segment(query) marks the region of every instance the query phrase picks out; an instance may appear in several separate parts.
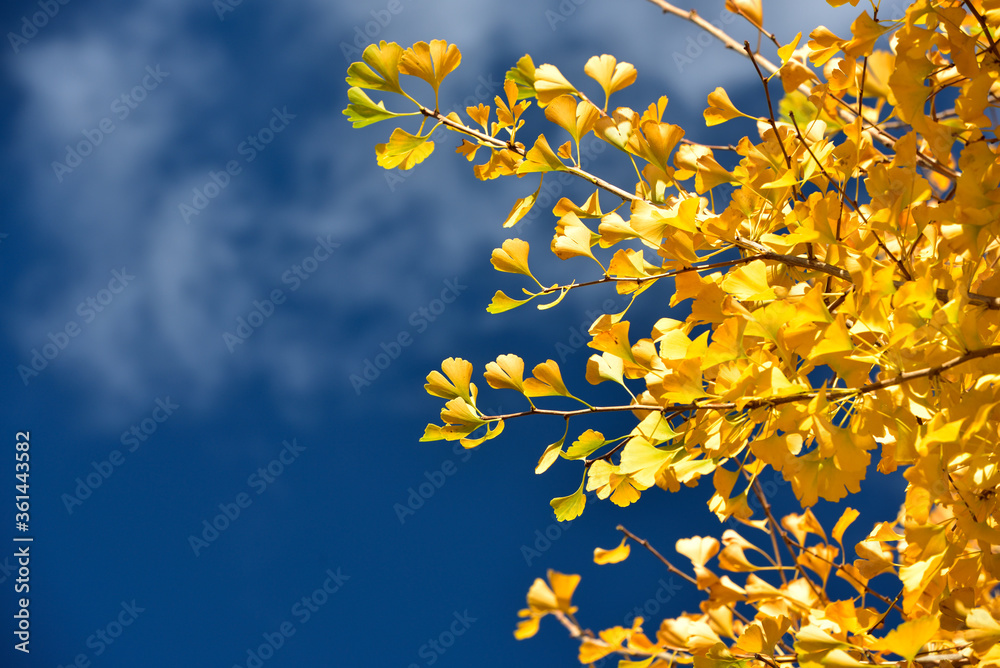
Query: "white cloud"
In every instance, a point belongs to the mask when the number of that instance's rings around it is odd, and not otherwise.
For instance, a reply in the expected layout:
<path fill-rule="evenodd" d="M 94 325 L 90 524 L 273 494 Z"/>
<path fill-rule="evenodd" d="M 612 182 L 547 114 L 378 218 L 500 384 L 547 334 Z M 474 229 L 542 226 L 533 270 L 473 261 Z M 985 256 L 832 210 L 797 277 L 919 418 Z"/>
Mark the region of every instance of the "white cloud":
<path fill-rule="evenodd" d="M 15 303 L 6 326 L 22 361 L 75 315 L 75 304 L 106 284 L 109 271 L 125 266 L 138 278 L 45 372 L 69 383 L 85 378 L 94 421 L 120 424 L 146 409 L 151 398 L 183 388 L 192 410 L 209 410 L 226 388 L 262 373 L 278 389 L 274 399 L 290 411 L 319 386 L 329 385 L 353 396 L 345 376 L 406 325 L 406 316 L 435 297 L 445 277 L 492 279 L 488 251 L 509 234 L 498 226 L 515 198 L 534 188 L 528 181 L 473 183 L 469 164 L 453 155 L 436 155 L 392 189 L 375 163 L 373 145 L 383 137 L 382 129 L 353 131 L 340 112 L 346 100 L 333 99 L 325 110 L 307 107 L 311 99 L 327 99 L 346 73 L 340 43 L 380 18 L 388 3 L 346 4 L 321 1 L 237 10 L 226 16 L 225 29 L 247 31 L 240 39 L 261 41 L 241 48 L 190 26 L 216 20 L 208 2 L 145 1 L 112 18 L 105 15 L 39 36 L 7 65 L 25 94 L 15 125 L 16 151 L 26 171 L 33 229 L 51 264 L 33 266 L 14 287 Z M 589 54 L 614 50 L 636 64 L 645 81 L 697 107 L 711 87 L 753 80 L 747 62 L 712 45 L 687 72 L 677 75 L 670 55 L 693 29 L 640 0 L 614 5 L 585 1 L 553 31 L 544 12 L 561 6 L 555 2 L 401 2 L 404 9 L 374 35 L 405 43 L 442 36 L 463 46 L 464 62 L 450 90 L 475 92 L 481 76 L 499 78 L 509 64 L 497 58 L 529 52 L 581 69 Z M 286 104 L 299 117 L 187 225 L 177 209 L 229 159 L 242 160 L 235 148 L 246 135 L 265 125 L 269 108 Z M 289 302 L 231 355 L 221 337 L 275 288 L 284 288 Z M 298 292 L 291 292 L 281 275 L 315 247 L 317 234 L 330 234 L 341 247 Z M 116 125 L 79 167 L 58 181 L 51 164 L 107 117 Z M 170 73 L 125 119 L 116 118 L 111 104 L 143 81 L 147 65 Z M 788 1 L 767 6 L 768 21 L 785 37 L 815 20 Z M 461 304 L 479 314 L 484 304 Z"/>

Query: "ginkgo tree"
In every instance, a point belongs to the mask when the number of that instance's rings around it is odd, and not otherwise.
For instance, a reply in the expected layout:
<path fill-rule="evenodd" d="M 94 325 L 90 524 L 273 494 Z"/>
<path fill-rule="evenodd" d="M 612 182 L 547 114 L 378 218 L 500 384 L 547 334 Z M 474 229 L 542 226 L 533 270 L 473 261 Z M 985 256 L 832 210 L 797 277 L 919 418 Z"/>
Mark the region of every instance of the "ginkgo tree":
<path fill-rule="evenodd" d="M 584 512 L 587 491 L 626 507 L 648 490 L 711 485 L 710 511 L 729 528 L 676 541 L 680 567 L 624 527 L 619 547 L 594 551 L 597 563 L 621 563 L 636 542 L 700 590 L 700 604 L 679 616 L 591 632 L 578 620 L 572 597 L 581 577 L 552 571 L 531 586 L 514 635 L 529 638 L 550 614 L 579 641 L 579 661 L 585 665 L 616 654 L 621 666 L 744 666 L 1000 665 L 1000 533 L 997 490 L 1000 475 L 1000 169 L 995 109 L 1000 93 L 1000 0 L 916 0 L 898 16 L 883 16 L 878 5 L 840 9 L 857 15 L 845 37 L 821 27 L 786 42 L 766 29 L 760 0 L 727 0 L 727 9 L 745 18 L 761 36 L 756 47 L 663 0 L 649 0 L 664 11 L 695 23 L 745 58 L 749 74 L 760 81 L 759 105 L 739 110 L 721 87 L 708 95 L 705 124 L 735 123 L 746 134 L 732 146 L 706 146 L 666 120 L 667 97 L 632 107 L 611 105 L 637 78 L 636 68 L 609 55 L 592 56 L 582 68 L 597 87 L 524 55 L 507 74 L 502 94 L 461 114 L 441 112 L 437 101 L 443 80 L 461 63 L 459 47 L 437 40 L 405 48 L 385 41 L 369 46 L 348 71 L 348 118 L 357 128 L 385 120 L 399 125 L 375 151 L 379 166 L 409 170 L 430 156 L 438 130 L 462 134 L 461 153 L 479 178 L 538 176 L 538 189 L 516 202 L 502 225 L 513 228 L 535 206 L 546 174 L 564 172 L 592 185 L 595 193 L 581 203 L 562 197 L 550 211 L 557 222 L 550 249 L 557 258 L 581 262 L 579 282 L 547 284 L 525 240 L 510 238 L 492 253 L 494 268 L 524 277 L 523 299 L 498 291 L 486 310 L 496 314 L 527 305 L 552 308 L 570 291 L 612 286 L 632 304 L 659 285 L 668 291 L 672 317 L 661 317 L 648 333 L 629 330 L 628 310 L 599 317 L 589 329 L 592 357 L 570 377 L 551 359 L 526 369 L 523 358 L 505 351 L 483 369 L 486 386 L 522 395 L 525 409 L 497 416 L 480 410 L 472 363 L 451 357 L 427 377 L 426 391 L 445 401 L 438 423 L 428 425 L 422 440 L 456 440 L 469 449 L 501 435 L 507 420 L 562 417 L 564 438 L 539 450 L 538 474 L 556 464 L 583 467 L 580 488 L 551 502 L 558 520 L 571 520 Z M 849 501 L 867 475 L 903 475 L 906 495 L 851 546 L 844 534 L 860 514 Z M 610 145 L 635 170 L 635 184 L 614 184 L 581 166 L 580 142 L 591 136 Z M 776 518 L 760 480 L 770 470 L 787 480 L 801 511 Z M 632 415 L 634 427 L 605 436 L 585 423 L 598 412 Z M 617 405 L 588 404 L 581 375 L 588 384 L 616 383 L 623 398 Z M 821 499 L 841 504 L 840 518 L 824 527 L 810 508 Z M 419 101 L 404 89 L 404 75 L 429 83 L 435 99 Z M 537 114 L 555 126 L 546 134 L 524 137 L 525 114 Z M 411 109 L 397 112 L 371 97 L 389 93 Z M 421 121 L 406 131 L 407 115 Z"/>

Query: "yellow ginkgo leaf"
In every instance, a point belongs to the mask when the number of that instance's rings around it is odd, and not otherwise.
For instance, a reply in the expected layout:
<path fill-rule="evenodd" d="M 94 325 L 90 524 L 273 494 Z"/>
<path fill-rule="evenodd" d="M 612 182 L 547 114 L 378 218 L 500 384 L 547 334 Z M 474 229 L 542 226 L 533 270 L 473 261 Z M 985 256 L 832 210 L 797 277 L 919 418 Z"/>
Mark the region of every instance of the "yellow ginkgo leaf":
<path fill-rule="evenodd" d="M 461 53 L 456 45 L 450 44 L 443 40 L 432 40 L 429 44 L 422 41 L 415 44 L 404 52 L 399 62 L 399 72 L 408 75 L 420 78 L 428 83 L 434 89 L 436 101 L 440 82 L 461 63 Z"/>
<path fill-rule="evenodd" d="M 534 85 L 536 68 L 530 55 L 527 54 L 517 61 L 516 66 L 511 68 L 506 75 L 506 79 L 514 82 L 517 87 L 518 95 L 519 100 L 536 96 Z"/>
<path fill-rule="evenodd" d="M 627 362 L 636 363 L 629 340 L 629 332 L 630 322 L 622 321 L 613 325 L 607 330 L 596 334 L 588 346 L 600 351 L 606 352 Z"/>
<path fill-rule="evenodd" d="M 705 565 L 708 561 L 718 553 L 720 549 L 720 544 L 718 540 L 713 537 L 707 537 L 695 536 L 690 538 L 680 539 L 676 542 L 675 548 L 677 552 L 689 558 L 694 566 L 700 567 Z"/>
<path fill-rule="evenodd" d="M 762 260 L 755 260 L 729 273 L 720 285 L 726 292 L 743 301 L 759 301 L 773 299 L 774 293 L 767 280 L 767 266 Z"/>
<path fill-rule="evenodd" d="M 762 5 L 761 0 L 726 0 L 725 9 L 730 12 L 738 14 L 744 17 L 753 24 L 756 28 L 762 28 L 763 24 L 762 13 Z"/>
<path fill-rule="evenodd" d="M 590 196 L 582 206 L 578 206 L 567 197 L 561 198 L 553 209 L 553 215 L 562 216 L 570 212 L 574 213 L 581 218 L 600 218 L 605 215 L 601 210 L 599 199 L 599 194 L 600 190 L 598 189 Z"/>
<path fill-rule="evenodd" d="M 832 530 L 831 534 L 834 540 L 842 546 L 843 535 L 846 530 L 860 514 L 859 511 L 849 507 L 846 507 Z"/>
<path fill-rule="evenodd" d="M 552 149 L 544 135 L 539 135 L 533 147 L 529 149 L 524 159 L 517 167 L 517 174 L 554 171 L 559 170 L 565 167 L 563 163 Z"/>
<path fill-rule="evenodd" d="M 537 96 L 538 101 L 541 106 L 547 106 L 553 99 L 565 94 L 577 94 L 576 88 L 561 74 L 558 68 L 550 64 L 544 64 L 535 69 L 533 86 Z"/>
<path fill-rule="evenodd" d="M 582 256 L 597 260 L 591 251 L 591 247 L 600 237 L 592 232 L 579 218 L 575 213 L 570 212 L 559 219 L 551 245 L 552 252 L 558 257 L 563 260 L 573 257 Z"/>
<path fill-rule="evenodd" d="M 455 152 L 464 156 L 469 162 L 473 161 L 480 146 L 479 144 L 463 139 L 461 144 L 457 147 Z"/>
<path fill-rule="evenodd" d="M 527 600 L 529 607 L 532 611 L 543 612 L 551 612 L 559 610 L 559 603 L 557 597 L 548 584 L 540 578 L 536 578 L 529 590 L 527 596 Z"/>
<path fill-rule="evenodd" d="M 708 102 L 709 106 L 704 112 L 704 117 L 707 125 L 712 126 L 720 124 L 737 117 L 750 117 L 736 109 L 723 88 L 717 87 L 708 97 Z"/>
<path fill-rule="evenodd" d="M 527 397 L 553 396 L 571 396 L 564 383 L 557 363 L 551 359 L 534 367 L 532 372 L 534 377 L 524 380 L 524 391 Z"/>
<path fill-rule="evenodd" d="M 402 90 L 398 81 L 400 59 L 403 53 L 403 48 L 393 42 L 380 41 L 378 45 L 372 44 L 367 47 L 362 54 L 363 62 L 352 63 L 348 70 L 348 76 L 346 80 L 349 86 L 392 92 L 402 95 Z"/>
<path fill-rule="evenodd" d="M 532 193 L 522 198 L 517 199 L 515 203 L 503 224 L 505 228 L 513 226 L 525 216 L 533 207 L 539 195 L 542 186 L 542 182 L 540 178 L 539 187 Z"/>
<path fill-rule="evenodd" d="M 466 111 L 473 121 L 479 124 L 485 129 L 488 127 L 488 123 L 490 112 L 490 106 L 481 103 L 475 107 L 471 106 L 467 107 Z"/>
<path fill-rule="evenodd" d="M 377 164 L 387 169 L 398 168 L 405 170 L 410 169 L 424 160 L 433 152 L 435 144 L 427 136 L 413 135 L 397 127 L 392 133 L 388 143 L 376 145 Z"/>
<path fill-rule="evenodd" d="M 542 474 L 557 460 L 562 453 L 562 448 L 565 442 L 566 437 L 568 434 L 568 421 L 566 421 L 564 433 L 560 439 L 546 447 L 537 464 L 535 470 L 535 474 Z"/>
<path fill-rule="evenodd" d="M 673 453 L 669 450 L 663 450 L 655 447 L 644 438 L 640 436 L 632 436 L 626 444 L 621 454 L 619 470 L 630 477 L 637 483 L 644 488 L 652 487 L 656 482 L 656 478 L 662 468 L 670 461 Z"/>
<path fill-rule="evenodd" d="M 889 652 L 903 657 L 908 661 L 912 661 L 920 651 L 934 636 L 940 628 L 940 617 L 936 615 L 930 615 L 908 621 L 901 624 L 881 639 L 872 644 L 872 648 L 880 651 Z"/>
<path fill-rule="evenodd" d="M 639 114 L 631 109 L 624 107 L 619 107 L 609 116 L 603 116 L 596 121 L 594 127 L 595 134 L 619 149 L 625 151 L 634 132 L 638 127 L 640 120 Z"/>
<path fill-rule="evenodd" d="M 412 114 L 389 112 L 381 100 L 376 104 L 360 87 L 351 87 L 348 92 L 349 105 L 342 113 L 347 116 L 355 128 L 364 127 L 373 123 L 393 118 L 405 116 Z"/>
<path fill-rule="evenodd" d="M 637 73 L 635 68 L 632 64 L 625 62 L 618 63 L 615 57 L 611 55 L 592 56 L 586 64 L 583 71 L 600 84 L 605 94 L 605 100 L 604 109 L 607 109 L 608 101 L 611 94 L 632 84 L 636 79 Z"/>
<path fill-rule="evenodd" d="M 578 101 L 572 95 L 561 95 L 551 101 L 545 110 L 546 118 L 566 130 L 573 138 L 574 142 L 579 143 L 580 139 L 590 131 L 600 116 L 599 110 L 591 103 L 585 100 Z"/>
<path fill-rule="evenodd" d="M 533 297 L 523 300 L 514 299 L 508 296 L 502 291 L 497 290 L 491 302 L 487 307 L 487 312 L 494 314 L 501 313 L 518 307 L 530 301 Z"/>
<path fill-rule="evenodd" d="M 650 487 L 640 484 L 630 475 L 622 472 L 620 468 L 609 463 L 605 460 L 597 460 L 590 467 L 587 478 L 587 491 L 596 491 L 598 498 L 603 499 L 610 499 L 613 503 L 621 507 L 626 507 L 640 498 L 639 490 Z"/>
<path fill-rule="evenodd" d="M 586 497 L 584 494 L 584 483 L 582 482 L 577 491 L 572 494 L 565 497 L 558 497 L 551 500 L 550 504 L 558 521 L 570 521 L 580 516 L 584 509 L 586 502 Z"/>
<path fill-rule="evenodd" d="M 620 358 L 608 352 L 603 352 L 601 355 L 595 354 L 590 357 L 587 364 L 586 373 L 586 378 L 589 383 L 596 385 L 605 381 L 612 381 L 625 386 L 623 379 L 624 369 L 624 361 Z"/>
<path fill-rule="evenodd" d="M 499 355 L 495 362 L 490 362 L 486 366 L 485 378 L 489 386 L 495 389 L 512 389 L 518 391 L 523 391 L 523 380 L 524 362 L 519 356 L 511 354 Z"/>
<path fill-rule="evenodd" d="M 528 264 L 528 254 L 531 246 L 527 242 L 517 238 L 513 238 L 504 241 L 499 249 L 494 249 L 491 258 L 491 262 L 498 271 L 532 276 Z"/>
<path fill-rule="evenodd" d="M 472 404 L 474 400 L 474 387 L 471 383 L 473 368 L 472 364 L 466 360 L 459 358 L 448 358 L 442 362 L 442 368 L 447 378 L 436 370 L 427 375 L 425 389 L 429 394 L 447 399 L 459 397 Z"/>
<path fill-rule="evenodd" d="M 607 443 L 602 433 L 588 428 L 576 441 L 575 440 L 563 455 L 566 459 L 584 459 Z"/>
<path fill-rule="evenodd" d="M 483 436 L 476 438 L 469 437 L 469 436 L 459 439 L 460 443 L 464 448 L 469 449 L 476 447 L 485 441 L 493 439 L 503 433 L 506 423 L 502 420 L 497 420 L 494 428 L 486 427 L 486 432 Z M 484 422 L 483 425 L 488 424 Z"/>
<path fill-rule="evenodd" d="M 594 553 L 594 562 L 600 565 L 618 563 L 625 560 L 630 555 L 630 545 L 627 544 L 627 538 L 623 538 L 618 546 L 612 549 L 608 550 L 600 548 L 595 548 Z"/>

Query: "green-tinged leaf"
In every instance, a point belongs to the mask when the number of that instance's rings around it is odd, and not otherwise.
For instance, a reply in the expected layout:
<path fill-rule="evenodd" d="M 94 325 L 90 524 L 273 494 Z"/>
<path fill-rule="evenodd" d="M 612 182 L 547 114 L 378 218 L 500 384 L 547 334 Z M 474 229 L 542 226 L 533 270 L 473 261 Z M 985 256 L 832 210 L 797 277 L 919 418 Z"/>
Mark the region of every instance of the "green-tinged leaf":
<path fill-rule="evenodd" d="M 434 142 L 429 140 L 428 136 L 413 135 L 397 127 L 393 132 L 388 143 L 376 145 L 377 163 L 387 169 L 398 168 L 407 170 L 418 164 L 428 157 L 434 151 Z"/>
<path fill-rule="evenodd" d="M 468 437 L 460 439 L 460 443 L 464 448 L 469 449 L 476 447 L 485 441 L 492 439 L 498 436 L 503 432 L 505 424 L 503 420 L 499 420 L 494 428 L 491 429 L 487 426 L 487 432 L 484 436 L 477 438 L 468 438 Z"/>
<path fill-rule="evenodd" d="M 607 443 L 602 433 L 588 428 L 565 452 L 562 456 L 566 459 L 574 460 L 585 459 Z"/>
<path fill-rule="evenodd" d="M 662 413 L 658 412 L 650 412 L 634 429 L 632 434 L 640 435 L 651 444 L 657 446 L 675 438 L 680 435 L 672 429 L 668 421 Z"/>
<path fill-rule="evenodd" d="M 571 495 L 552 499 L 550 503 L 554 511 L 558 521 L 570 521 L 580 516 L 585 508 L 586 498 L 584 494 L 584 484 L 582 481 L 580 487 Z"/>
<path fill-rule="evenodd" d="M 398 81 L 399 64 L 403 51 L 399 45 L 393 42 L 380 41 L 378 45 L 372 44 L 365 49 L 362 55 L 364 62 L 356 62 L 351 64 L 348 69 L 347 83 L 351 86 L 397 93 L 403 93 Z"/>
<path fill-rule="evenodd" d="M 348 98 L 351 103 L 342 113 L 347 116 L 355 128 L 363 127 L 387 119 L 411 115 L 418 112 L 404 113 L 397 113 L 386 110 L 382 101 L 375 103 L 360 87 L 351 87 L 348 92 Z"/>
<path fill-rule="evenodd" d="M 538 187 L 532 194 L 517 200 L 507 218 L 503 224 L 505 228 L 513 226 L 527 214 L 533 207 L 538 197 L 542 185 L 541 178 Z"/>
<path fill-rule="evenodd" d="M 432 424 L 428 424 L 425 428 L 424 435 L 419 440 L 423 442 L 441 440 L 445 440 L 446 437 L 440 425 Z"/>
<path fill-rule="evenodd" d="M 560 290 L 558 297 L 551 302 L 544 304 L 540 304 L 536 307 L 540 310 L 546 310 L 554 307 L 560 303 L 569 291 L 570 290 L 563 288 L 565 289 Z"/>
<path fill-rule="evenodd" d="M 535 84 L 535 67 L 532 58 L 527 54 L 517 61 L 516 66 L 510 69 L 506 75 L 506 79 L 514 81 L 517 86 L 518 93 L 517 100 L 536 97 L 534 86 Z"/>
<path fill-rule="evenodd" d="M 634 480 L 645 487 L 652 487 L 655 483 L 656 475 L 662 467 L 666 465 L 672 456 L 672 451 L 658 449 L 649 443 L 644 437 L 632 436 L 622 450 L 619 468 L 622 473 L 628 475 Z"/>
<path fill-rule="evenodd" d="M 519 300 L 511 298 L 501 291 L 497 290 L 490 304 L 487 308 L 487 312 L 494 314 L 501 313 L 518 307 L 530 301 L 533 297 L 523 300 Z"/>
<path fill-rule="evenodd" d="M 557 441 L 547 446 L 535 468 L 535 473 L 540 474 L 545 472 L 559 457 L 562 453 L 562 449 L 568 432 L 569 421 L 565 420 L 566 425 L 563 436 Z"/>

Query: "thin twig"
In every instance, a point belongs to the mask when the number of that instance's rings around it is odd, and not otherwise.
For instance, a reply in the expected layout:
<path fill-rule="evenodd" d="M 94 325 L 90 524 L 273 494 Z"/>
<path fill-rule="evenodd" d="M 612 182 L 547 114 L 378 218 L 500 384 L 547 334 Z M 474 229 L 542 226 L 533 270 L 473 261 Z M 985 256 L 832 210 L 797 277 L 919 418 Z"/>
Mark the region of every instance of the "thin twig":
<path fill-rule="evenodd" d="M 549 415 L 567 417 L 598 413 L 636 411 L 654 411 L 658 412 L 710 410 L 726 411 L 739 410 L 746 412 L 759 408 L 776 406 L 794 402 L 811 400 L 823 392 L 832 399 L 840 399 L 853 396 L 858 396 L 905 383 L 916 379 L 936 377 L 949 370 L 969 361 L 1000 354 L 1000 345 L 970 351 L 949 361 L 933 367 L 900 373 L 895 376 L 854 388 L 826 388 L 773 397 L 760 397 L 744 401 L 695 403 L 658 405 L 634 404 L 615 406 L 593 406 L 586 408 L 566 411 L 536 408 L 520 412 L 493 416 L 484 415 L 481 419 L 491 421 L 511 419 L 532 415 Z"/>
<path fill-rule="evenodd" d="M 665 13 L 670 13 L 689 21 L 700 27 L 720 41 L 726 48 L 743 54 L 743 47 L 726 33 L 701 17 L 695 10 L 684 11 L 664 0 L 647 0 L 657 6 Z M 861 118 L 863 128 L 867 123 L 867 130 L 882 144 L 894 150 L 897 139 L 878 125 L 859 116 L 853 106 L 838 96 L 828 92 L 826 93 L 835 101 L 843 112 L 849 113 L 851 118 Z M 924 166 L 950 179 L 956 179 L 958 175 L 954 170 L 940 163 L 934 158 L 918 152 L 917 159 Z M 760 54 L 752 53 L 750 57 L 771 74 L 777 72 L 780 68 Z M 808 97 L 812 92 L 806 84 L 801 84 L 798 90 Z"/>
<path fill-rule="evenodd" d="M 643 546 L 662 562 L 670 572 L 675 574 L 684 579 L 697 588 L 698 584 L 695 578 L 685 573 L 676 567 L 653 547 L 648 541 L 637 536 L 622 525 L 618 525 L 616 529 Z"/>
<path fill-rule="evenodd" d="M 744 49 L 752 62 L 763 86 L 769 113 L 769 121 L 786 163 L 787 169 L 792 170 L 792 162 L 784 146 L 776 124 L 772 103 L 766 78 L 763 75 L 751 49 L 748 41 L 744 41 Z"/>

